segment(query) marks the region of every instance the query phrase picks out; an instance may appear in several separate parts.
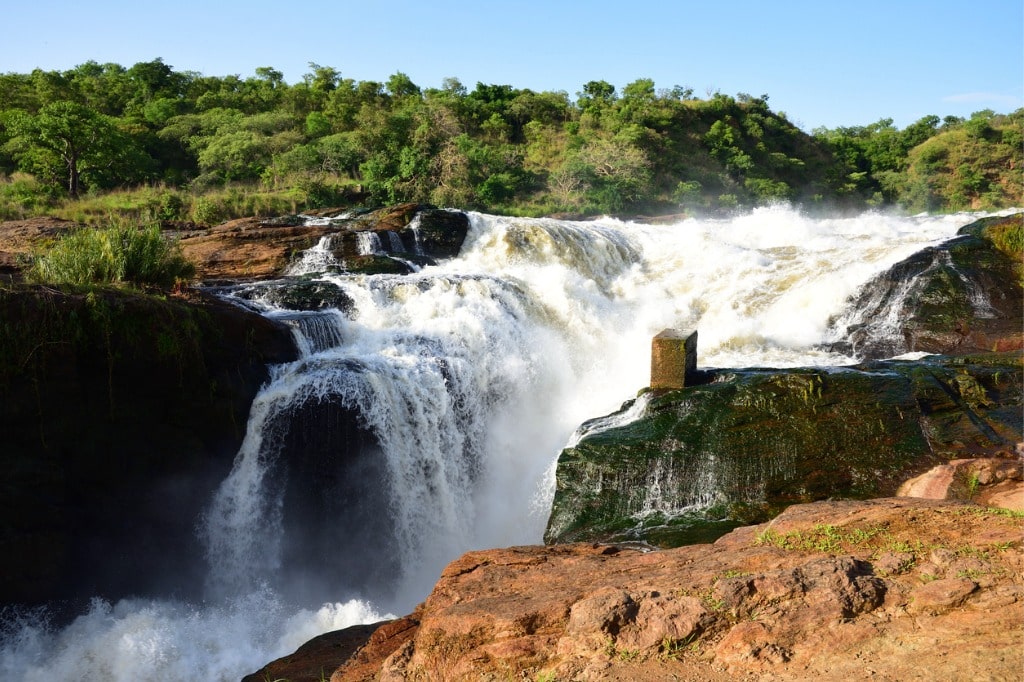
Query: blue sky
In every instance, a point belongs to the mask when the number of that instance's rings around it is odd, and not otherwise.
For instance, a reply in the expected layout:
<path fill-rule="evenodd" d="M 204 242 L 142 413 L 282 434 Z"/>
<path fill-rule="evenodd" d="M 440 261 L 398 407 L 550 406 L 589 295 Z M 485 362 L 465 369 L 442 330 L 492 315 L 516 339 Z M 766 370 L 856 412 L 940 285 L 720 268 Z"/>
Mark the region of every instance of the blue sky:
<path fill-rule="evenodd" d="M 634 2 L 541 0 L 460 2 L 449 0 L 343 0 L 299 3 L 222 0 L 165 2 L 10 2 L 0 15 L 0 72 L 28 73 L 35 68 L 63 70 L 90 60 L 128 65 L 160 57 L 173 68 L 211 75 L 252 76 L 256 67 L 273 66 L 292 84 L 310 72 L 309 62 L 337 68 L 345 78 L 383 81 L 400 70 L 422 87 L 440 87 L 445 77 L 456 77 L 471 90 L 478 81 L 538 90 L 563 90 L 573 97 L 589 80 L 606 80 L 619 88 L 639 78 L 653 78 L 657 87 L 690 86 L 699 97 L 716 91 L 769 96 L 769 105 L 809 131 L 818 126 L 862 125 L 890 117 L 901 128 L 927 114 L 967 116 L 983 108 L 1005 113 L 1024 106 L 1024 2 L 1020 0 L 763 0 Z"/>

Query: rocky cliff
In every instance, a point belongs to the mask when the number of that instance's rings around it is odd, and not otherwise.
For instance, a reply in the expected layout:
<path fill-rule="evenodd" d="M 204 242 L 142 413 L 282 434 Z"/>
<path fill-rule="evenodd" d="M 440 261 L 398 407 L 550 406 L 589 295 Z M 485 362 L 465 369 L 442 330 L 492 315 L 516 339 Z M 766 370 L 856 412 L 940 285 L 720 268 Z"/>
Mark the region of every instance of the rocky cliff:
<path fill-rule="evenodd" d="M 296 357 L 289 329 L 200 293 L 187 300 L 111 289 L 79 294 L 25 286 L 0 290 L 0 385 L 3 391 L 0 427 L 3 432 L 3 470 L 0 474 L 0 550 L 7 558 L 0 572 L 0 603 L 17 603 L 134 594 L 168 576 L 201 575 L 202 554 L 194 548 L 193 528 L 198 514 L 228 470 L 244 435 L 249 407 L 260 385 L 268 378 L 267 365 Z M 178 547 L 180 551 L 169 556 L 166 547 Z"/>

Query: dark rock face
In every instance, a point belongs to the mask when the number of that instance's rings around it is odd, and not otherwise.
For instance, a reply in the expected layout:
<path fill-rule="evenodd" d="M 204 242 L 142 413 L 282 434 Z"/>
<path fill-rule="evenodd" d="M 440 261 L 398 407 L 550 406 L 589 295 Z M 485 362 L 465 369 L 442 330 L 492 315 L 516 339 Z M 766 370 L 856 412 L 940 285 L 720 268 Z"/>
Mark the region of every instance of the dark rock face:
<path fill-rule="evenodd" d="M 876 359 L 917 351 L 945 354 L 1012 350 L 1024 348 L 1022 313 L 1024 305 L 1019 268 L 1020 254 L 1000 249 L 993 237 L 1002 232 L 1020 229 L 1021 214 L 1009 217 L 983 219 L 961 229 L 958 237 L 937 247 L 925 249 L 897 264 L 867 284 L 850 304 L 850 312 L 833 323 L 845 332 L 846 342 L 837 345 L 864 359 Z"/>
<path fill-rule="evenodd" d="M 556 493 L 546 536 L 548 542 L 637 538 L 667 546 L 700 539 L 708 519 L 716 521 L 718 534 L 742 522 L 760 521 L 790 504 L 837 497 L 862 499 L 893 494 L 903 481 L 949 459 L 972 456 L 1010 457 L 1021 437 L 1022 375 L 1020 353 L 953 358 L 937 357 L 918 362 L 886 361 L 839 369 L 742 370 L 705 373 L 704 384 L 677 391 L 650 393 L 638 399 L 648 401 L 635 420 L 615 427 L 608 419 L 595 421 L 576 445 L 559 455 Z"/>
<path fill-rule="evenodd" d="M 0 581 L 0 603 L 35 603 L 52 600 L 139 595 L 163 585 L 200 585 L 204 561 L 193 534 L 197 518 L 230 467 L 244 436 L 249 406 L 267 376 L 267 364 L 294 360 L 296 352 L 287 327 L 198 293 L 191 302 L 106 289 L 88 294 L 66 294 L 43 288 L 24 287 L 0 292 L 0 387 L 0 426 L 4 434 L 0 513 L 0 551 L 6 556 Z"/>
<path fill-rule="evenodd" d="M 270 487 L 280 489 L 283 530 L 282 570 L 289 573 L 288 584 L 305 592 L 287 595 L 300 601 L 309 601 L 337 586 L 339 577 L 344 576 L 346 591 L 368 595 L 397 580 L 402 570 L 394 553 L 395 531 L 391 511 L 389 474 L 376 437 L 364 424 L 358 410 L 346 407 L 337 396 L 314 397 L 279 416 L 279 423 L 271 424 L 267 429 L 280 437 L 280 455 L 270 475 Z"/>

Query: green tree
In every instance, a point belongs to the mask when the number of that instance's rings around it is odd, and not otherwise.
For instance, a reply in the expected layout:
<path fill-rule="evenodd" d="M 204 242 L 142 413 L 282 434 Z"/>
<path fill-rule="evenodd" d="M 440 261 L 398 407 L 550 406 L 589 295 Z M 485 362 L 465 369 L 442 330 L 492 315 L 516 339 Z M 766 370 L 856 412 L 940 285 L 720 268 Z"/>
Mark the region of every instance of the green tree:
<path fill-rule="evenodd" d="M 46 105 L 35 116 L 22 112 L 10 112 L 5 118 L 5 125 L 11 136 L 6 146 L 23 169 L 44 178 L 56 180 L 62 178 L 69 195 L 76 198 L 82 189 L 84 178 L 102 187 L 140 180 L 146 173 L 148 162 L 132 139 L 121 131 L 114 120 L 82 105 L 67 100 Z"/>

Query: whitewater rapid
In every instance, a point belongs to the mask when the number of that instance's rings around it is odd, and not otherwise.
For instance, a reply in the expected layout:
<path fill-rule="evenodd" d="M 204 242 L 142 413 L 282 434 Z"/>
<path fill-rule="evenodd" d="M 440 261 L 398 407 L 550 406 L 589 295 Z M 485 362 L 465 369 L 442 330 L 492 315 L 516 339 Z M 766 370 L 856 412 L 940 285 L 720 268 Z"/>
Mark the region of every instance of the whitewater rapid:
<path fill-rule="evenodd" d="M 470 231 L 459 257 L 408 275 L 351 276 L 339 272 L 324 242 L 299 261 L 296 271 L 342 289 L 353 304 L 350 313 L 285 310 L 256 295 L 246 303 L 293 326 L 303 355 L 297 362 L 273 368 L 272 379 L 253 403 L 244 446 L 201 523 L 197 548 L 209 557 L 208 600 L 200 605 L 167 600 L 96 602 L 69 627 L 53 629 L 42 613 L 4 613 L 0 673 L 11 680 L 235 680 L 324 631 L 407 612 L 426 595 L 444 564 L 468 549 L 540 542 L 553 493 L 555 457 L 582 421 L 610 412 L 648 383 L 650 338 L 666 326 L 698 329 L 701 367 L 843 365 L 857 359 L 826 350 L 831 320 L 865 281 L 910 254 L 949 238 L 978 215 L 900 217 L 874 212 L 851 218 L 813 218 L 779 205 L 726 220 L 685 220 L 672 225 L 643 225 L 612 219 L 578 222 L 470 214 Z M 385 550 L 397 556 L 400 570 L 389 583 L 354 586 L 328 571 L 330 583 L 297 592 L 287 580 L 302 573 L 282 550 L 283 502 L 270 482 L 289 415 L 306 405 L 327 403 L 357 410 L 379 444 L 393 535 L 384 548 L 365 541 L 339 552 L 366 552 L 368 562 L 382 562 Z"/>

